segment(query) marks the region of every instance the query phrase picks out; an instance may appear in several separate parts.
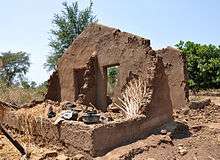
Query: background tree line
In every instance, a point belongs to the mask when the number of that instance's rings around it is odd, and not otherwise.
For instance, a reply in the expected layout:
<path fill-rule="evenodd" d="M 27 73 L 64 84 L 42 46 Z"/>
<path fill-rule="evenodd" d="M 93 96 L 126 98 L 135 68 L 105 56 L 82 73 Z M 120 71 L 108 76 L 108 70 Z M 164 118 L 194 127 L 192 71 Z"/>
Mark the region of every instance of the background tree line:
<path fill-rule="evenodd" d="M 182 51 L 182 53 L 186 55 L 187 63 L 187 69 L 189 78 L 188 83 L 190 88 L 198 90 L 198 89 L 219 88 L 220 88 L 220 46 L 217 46 L 210 44 L 209 45 L 196 43 L 189 41 L 183 42 L 185 41 L 181 41 L 175 46 Z"/>

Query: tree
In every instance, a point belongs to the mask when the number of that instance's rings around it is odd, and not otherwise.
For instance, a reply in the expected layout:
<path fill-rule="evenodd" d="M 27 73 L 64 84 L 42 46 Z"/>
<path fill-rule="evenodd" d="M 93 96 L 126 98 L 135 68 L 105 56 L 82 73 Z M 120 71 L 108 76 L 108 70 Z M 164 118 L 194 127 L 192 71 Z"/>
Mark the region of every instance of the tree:
<path fill-rule="evenodd" d="M 83 31 L 85 27 L 89 25 L 89 24 L 97 21 L 95 16 L 93 14 L 92 9 L 93 3 L 94 2 L 90 1 L 90 5 L 86 8 L 82 10 L 79 10 L 78 3 L 77 1 L 72 3 L 69 6 L 67 2 L 63 3 L 64 8 L 61 12 L 60 14 L 55 14 L 52 23 L 53 23 L 55 27 L 50 32 L 51 36 L 49 46 L 50 46 L 52 50 L 50 54 L 47 59 L 47 62 L 44 64 L 47 69 L 48 67 L 48 70 L 52 70 L 56 69 L 57 65 L 58 58 L 60 58 L 64 52 L 78 35 Z"/>
<path fill-rule="evenodd" d="M 206 45 L 204 45 L 188 41 L 187 42 L 181 41 L 175 45 L 186 55 L 187 61 L 187 68 L 189 76 L 189 84 L 190 88 L 195 89 L 220 88 L 220 46 L 210 45 L 212 44 Z"/>
<path fill-rule="evenodd" d="M 7 86 L 11 86 L 13 83 L 15 79 L 17 79 L 22 80 L 27 72 L 30 66 L 29 57 L 29 55 L 25 52 L 19 52 L 15 53 L 9 52 L 4 52 L 6 53 L 1 53 L 0 58 L 3 64 L 1 69 L 0 70 L 0 79 L 4 81 L 7 85 Z"/>
<path fill-rule="evenodd" d="M 19 83 L 21 84 L 22 88 L 27 89 L 32 88 L 30 89 L 35 89 L 37 85 L 36 82 L 32 81 L 31 82 L 27 80 L 23 80 Z"/>

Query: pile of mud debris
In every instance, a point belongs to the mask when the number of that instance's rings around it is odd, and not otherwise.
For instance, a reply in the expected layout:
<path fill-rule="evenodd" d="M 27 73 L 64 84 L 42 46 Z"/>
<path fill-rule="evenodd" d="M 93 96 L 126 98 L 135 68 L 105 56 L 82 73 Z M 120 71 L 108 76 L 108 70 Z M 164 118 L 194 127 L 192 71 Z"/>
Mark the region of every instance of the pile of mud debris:
<path fill-rule="evenodd" d="M 190 109 L 191 102 L 188 107 L 181 109 L 176 109 L 174 115 L 175 119 L 175 123 L 167 124 L 161 127 L 159 131 L 145 139 L 136 142 L 129 145 L 118 148 L 110 152 L 103 157 L 97 159 L 106 159 L 112 160 L 116 159 L 125 160 L 129 159 L 136 160 L 201 160 L 216 160 L 220 159 L 220 104 L 210 103 L 206 105 L 201 109 Z M 203 99 L 197 102 L 202 102 L 207 101 Z M 220 97 L 217 97 L 219 101 Z"/>
<path fill-rule="evenodd" d="M 157 129 L 152 135 L 130 144 L 115 149 L 109 152 L 105 155 L 101 157 L 97 157 L 96 159 L 111 160 L 159 160 L 206 160 L 216 160 L 220 159 L 220 152 L 219 154 L 220 146 L 220 104 L 211 102 L 201 108 L 193 109 L 190 107 L 191 103 L 189 103 L 187 107 L 180 109 L 174 109 L 174 122 L 168 123 Z M 59 160 L 76 159 L 90 159 L 92 158 L 82 154 L 78 154 L 73 157 L 65 153 L 63 148 L 43 144 L 39 145 L 35 145 L 28 135 L 21 135 L 12 130 L 10 133 L 20 141 L 29 150 L 31 159 L 55 159 Z M 19 153 L 2 134 L 0 137 L 0 159 L 18 159 L 21 157 Z M 41 109 L 41 105 L 45 105 L 44 103 L 37 105 L 37 109 L 22 109 L 33 114 L 45 113 L 45 111 Z M 197 101 L 202 103 L 207 100 L 202 99 L 202 100 Z"/>

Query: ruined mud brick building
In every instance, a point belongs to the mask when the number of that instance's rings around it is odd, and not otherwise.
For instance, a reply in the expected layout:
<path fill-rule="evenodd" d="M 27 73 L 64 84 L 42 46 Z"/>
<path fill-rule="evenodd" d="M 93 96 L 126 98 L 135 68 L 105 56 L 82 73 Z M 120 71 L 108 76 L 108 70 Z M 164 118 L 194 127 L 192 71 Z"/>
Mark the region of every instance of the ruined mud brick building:
<path fill-rule="evenodd" d="M 106 111 L 107 105 L 107 68 L 113 66 L 118 66 L 119 70 L 119 82 L 114 92 L 114 97 L 118 97 L 128 82 L 133 77 L 140 77 L 149 84 L 152 90 L 152 109 L 154 109 L 162 112 L 163 108 L 181 107 L 185 105 L 187 94 L 185 71 L 185 57 L 177 50 L 170 47 L 157 51 L 152 50 L 150 46 L 150 40 L 146 39 L 112 28 L 97 24 L 93 24 L 88 27 L 77 38 L 66 51 L 59 61 L 57 70 L 50 78 L 48 92 L 45 98 L 57 101 L 65 101 L 63 100 L 74 101 L 80 100 L 87 104 L 90 102 L 102 111 Z"/>
<path fill-rule="evenodd" d="M 107 68 L 113 66 L 118 66 L 119 72 L 119 80 L 113 95 L 113 99 L 119 97 L 129 81 L 139 77 L 147 83 L 148 91 L 148 100 L 145 105 L 146 109 L 145 115 L 141 115 L 135 118 L 116 121 L 110 121 L 107 123 L 94 124 L 88 125 L 78 121 L 65 121 L 59 126 L 55 125 L 50 119 L 46 118 L 29 116 L 29 123 L 32 127 L 32 134 L 36 143 L 42 141 L 46 144 L 64 147 L 67 152 L 73 154 L 81 153 L 88 156 L 93 157 L 100 156 L 117 147 L 131 143 L 149 134 L 154 129 L 172 119 L 173 108 L 178 107 L 184 107 L 185 105 L 187 94 L 185 66 L 185 57 L 177 50 L 170 47 L 161 50 L 155 51 L 150 47 L 150 40 L 146 39 L 112 28 L 96 24 L 92 24 L 85 29 L 74 41 L 59 60 L 57 71 L 50 77 L 46 98 L 55 101 L 78 101 L 85 104 L 91 103 L 98 109 L 105 112 L 108 106 L 107 101 Z M 28 129 L 26 123 L 25 116 L 21 114 L 17 114 L 17 111 L 6 111 L 2 117 L 2 123 L 10 127 L 23 132 Z"/>

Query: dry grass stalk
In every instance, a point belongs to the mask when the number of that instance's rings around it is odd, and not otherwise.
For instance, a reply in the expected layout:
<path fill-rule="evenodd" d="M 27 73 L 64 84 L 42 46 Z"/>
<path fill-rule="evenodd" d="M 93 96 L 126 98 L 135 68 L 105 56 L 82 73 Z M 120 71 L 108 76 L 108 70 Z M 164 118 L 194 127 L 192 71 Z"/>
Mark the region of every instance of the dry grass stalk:
<path fill-rule="evenodd" d="M 143 102 L 148 96 L 148 90 L 147 83 L 140 79 L 136 79 L 130 82 L 129 82 L 126 88 L 122 94 L 122 99 L 120 98 L 118 98 L 121 103 L 121 105 L 115 103 L 115 105 L 121 109 L 125 114 L 128 117 L 135 117 L 140 114 Z"/>

